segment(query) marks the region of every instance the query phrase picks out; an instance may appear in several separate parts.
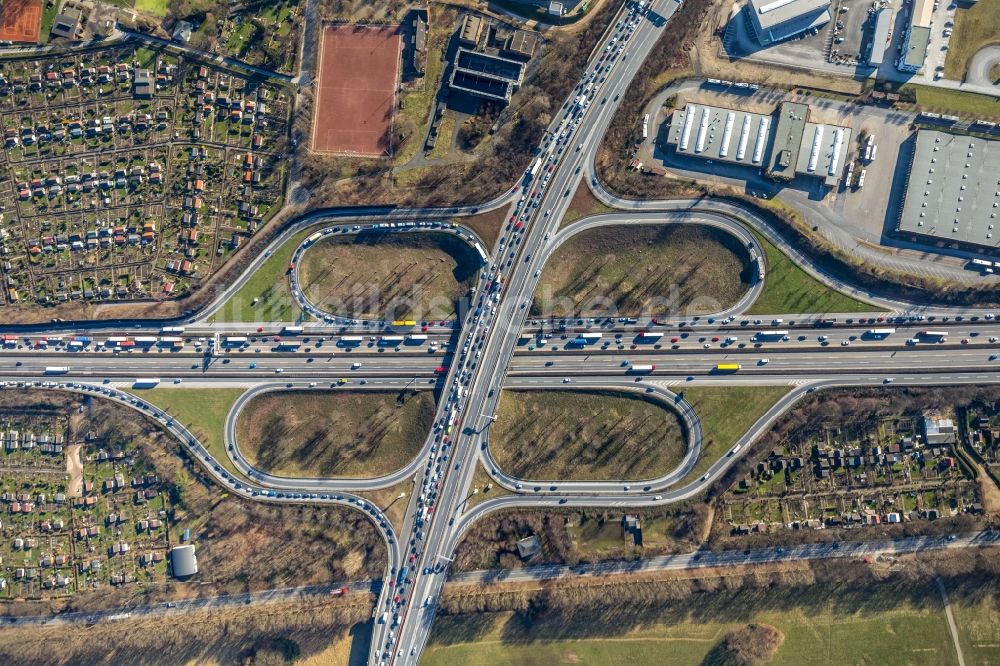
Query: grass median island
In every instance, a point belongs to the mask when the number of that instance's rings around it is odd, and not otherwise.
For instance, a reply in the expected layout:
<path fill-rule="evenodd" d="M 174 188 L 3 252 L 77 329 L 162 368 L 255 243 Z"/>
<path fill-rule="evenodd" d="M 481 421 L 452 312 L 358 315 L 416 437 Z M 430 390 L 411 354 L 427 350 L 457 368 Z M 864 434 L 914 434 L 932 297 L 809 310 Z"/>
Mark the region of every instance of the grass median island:
<path fill-rule="evenodd" d="M 695 467 L 684 480 L 690 481 L 700 475 L 712 464 L 725 454 L 748 429 L 783 396 L 791 390 L 789 386 L 724 386 L 691 387 L 680 390 L 675 389 L 694 410 L 700 419 L 703 437 L 701 453 Z"/>
<path fill-rule="evenodd" d="M 571 200 L 570 205 L 566 213 L 560 221 L 560 230 L 573 222 L 584 217 L 597 214 L 614 212 L 614 209 L 606 205 L 596 198 L 584 180 L 578 184 Z"/>
<path fill-rule="evenodd" d="M 361 318 L 414 319 L 441 319 L 455 316 L 458 301 L 475 282 L 481 264 L 478 253 L 455 235 L 446 233 L 415 233 L 409 234 L 362 233 L 351 236 L 331 236 L 318 241 L 303 254 L 299 271 L 300 286 L 310 301 L 322 309 Z"/>
<path fill-rule="evenodd" d="M 136 395 L 160 408 L 172 416 L 189 430 L 220 464 L 232 474 L 239 477 L 243 476 L 230 462 L 224 448 L 225 444 L 225 422 L 230 409 L 245 389 L 239 388 L 157 388 L 149 390 L 139 390 L 133 391 Z"/>
<path fill-rule="evenodd" d="M 944 65 L 946 78 L 964 80 L 974 54 L 984 47 L 993 44 L 1000 44 L 1000 0 L 979 0 L 974 4 L 961 6 L 955 11 L 953 36 L 948 41 L 949 50 Z"/>
<path fill-rule="evenodd" d="M 759 246 L 764 250 L 766 262 L 765 284 L 760 295 L 750 308 L 748 314 L 822 313 L 829 312 L 841 313 L 881 311 L 879 307 L 859 301 L 849 296 L 833 290 L 804 271 L 790 258 L 769 241 L 754 231 Z"/>
<path fill-rule="evenodd" d="M 313 391 L 286 391 L 266 393 L 254 397 L 242 410 L 237 420 L 237 438 L 240 449 L 249 462 L 262 470 L 281 476 L 302 477 L 324 476 L 373 477 L 384 475 L 403 467 L 417 455 L 432 425 L 434 416 L 434 395 L 429 391 L 413 392 L 317 390 Z"/>
<path fill-rule="evenodd" d="M 727 233 L 700 225 L 641 225 L 635 224 L 598 228 L 580 233 L 566 241 L 550 258 L 541 276 L 531 309 L 534 316 L 601 316 L 675 312 L 705 313 L 717 311 L 732 305 L 746 292 L 749 284 L 749 256 L 739 242 Z"/>
<path fill-rule="evenodd" d="M 490 449 L 501 469 L 518 478 L 573 480 L 650 479 L 666 474 L 679 464 L 686 450 L 686 437 L 678 416 L 659 402 L 642 395 L 623 392 L 558 390 L 538 391 L 502 391 L 496 422 L 491 428 Z"/>
<path fill-rule="evenodd" d="M 295 321 L 300 317 L 301 310 L 292 297 L 287 275 L 288 267 L 295 249 L 314 229 L 307 229 L 296 234 L 272 253 L 251 276 L 248 280 L 209 320 L 213 321 L 228 322 L 284 321 Z"/>

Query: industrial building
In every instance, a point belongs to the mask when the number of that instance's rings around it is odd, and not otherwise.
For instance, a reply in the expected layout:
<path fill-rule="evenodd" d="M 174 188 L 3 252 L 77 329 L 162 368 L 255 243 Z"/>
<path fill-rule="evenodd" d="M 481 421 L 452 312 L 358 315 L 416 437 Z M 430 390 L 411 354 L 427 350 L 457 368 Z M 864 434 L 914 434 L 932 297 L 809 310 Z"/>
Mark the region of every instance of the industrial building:
<path fill-rule="evenodd" d="M 852 130 L 846 127 L 810 122 L 808 105 L 786 102 L 781 104 L 775 114 L 767 115 L 698 104 L 687 104 L 684 109 L 673 112 L 666 143 L 675 146 L 678 154 L 763 169 L 772 179 L 790 181 L 797 176 L 820 177 L 828 187 L 836 187 L 846 161 Z"/>
<path fill-rule="evenodd" d="M 195 553 L 195 548 L 193 543 L 174 547 L 170 550 L 172 575 L 176 578 L 187 578 L 193 576 L 198 572 L 197 559 Z"/>
<path fill-rule="evenodd" d="M 482 17 L 471 14 L 466 14 L 463 20 L 461 28 L 459 32 L 459 39 L 461 43 L 474 47 L 478 44 L 484 25 Z"/>
<path fill-rule="evenodd" d="M 819 29 L 831 20 L 830 6 L 832 0 L 749 0 L 745 9 L 751 29 L 757 42 L 763 47 L 789 38 L 812 29 Z"/>
<path fill-rule="evenodd" d="M 513 57 L 522 58 L 527 60 L 533 58 L 541 40 L 538 33 L 518 29 L 514 31 L 506 44 L 505 51 Z"/>
<path fill-rule="evenodd" d="M 877 67 L 883 63 L 887 49 L 889 44 L 890 32 L 892 25 L 893 13 L 891 9 L 887 7 L 883 7 L 876 12 L 873 35 L 867 62 L 870 66 Z"/>
<path fill-rule="evenodd" d="M 449 83 L 451 88 L 478 97 L 506 103 L 521 84 L 525 65 L 522 62 L 499 56 L 470 50 L 460 47 L 457 51 Z"/>
<path fill-rule="evenodd" d="M 910 24 L 907 29 L 900 51 L 900 57 L 896 64 L 898 70 L 911 73 L 917 73 L 923 69 L 931 33 L 931 22 L 934 10 L 934 0 L 914 0 Z"/>
<path fill-rule="evenodd" d="M 916 241 L 930 242 L 957 249 L 997 252 L 1000 247 L 1000 229 L 995 228 L 1000 219 L 1000 142 L 934 130 L 920 130 L 916 134 L 914 152 L 908 175 L 905 198 L 896 227 L 896 235 Z"/>
<path fill-rule="evenodd" d="M 771 117 L 764 115 L 703 105 L 687 104 L 684 109 L 674 113 L 668 136 L 668 143 L 676 145 L 678 154 L 688 155 L 749 166 L 761 167 L 769 144 Z"/>

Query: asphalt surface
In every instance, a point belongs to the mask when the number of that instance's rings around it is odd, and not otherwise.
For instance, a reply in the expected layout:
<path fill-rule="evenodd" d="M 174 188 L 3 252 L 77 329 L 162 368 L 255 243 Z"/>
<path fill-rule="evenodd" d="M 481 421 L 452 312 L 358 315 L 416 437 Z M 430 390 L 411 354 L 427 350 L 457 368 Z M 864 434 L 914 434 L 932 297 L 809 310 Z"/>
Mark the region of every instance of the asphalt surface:
<path fill-rule="evenodd" d="M 990 73 L 993 66 L 1000 63 L 1000 45 L 985 46 L 974 55 L 969 64 L 969 69 L 966 78 L 966 82 L 977 85 L 997 87 L 997 85 L 990 77 Z"/>

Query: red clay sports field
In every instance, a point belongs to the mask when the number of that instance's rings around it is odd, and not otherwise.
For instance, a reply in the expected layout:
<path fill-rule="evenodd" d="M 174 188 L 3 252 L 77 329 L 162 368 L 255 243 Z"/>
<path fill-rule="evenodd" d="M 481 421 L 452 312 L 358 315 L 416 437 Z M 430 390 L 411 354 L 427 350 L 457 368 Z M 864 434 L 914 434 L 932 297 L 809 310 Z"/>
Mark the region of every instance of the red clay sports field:
<path fill-rule="evenodd" d="M 26 42 L 37 43 L 40 35 L 40 26 L 42 11 L 42 0 L 3 0 L 0 4 L 0 41 Z"/>
<path fill-rule="evenodd" d="M 325 27 L 320 48 L 319 77 L 313 131 L 313 150 L 319 152 L 372 156 L 391 155 L 391 130 L 400 65 L 402 41 L 397 26 L 363 26 L 339 24 Z"/>

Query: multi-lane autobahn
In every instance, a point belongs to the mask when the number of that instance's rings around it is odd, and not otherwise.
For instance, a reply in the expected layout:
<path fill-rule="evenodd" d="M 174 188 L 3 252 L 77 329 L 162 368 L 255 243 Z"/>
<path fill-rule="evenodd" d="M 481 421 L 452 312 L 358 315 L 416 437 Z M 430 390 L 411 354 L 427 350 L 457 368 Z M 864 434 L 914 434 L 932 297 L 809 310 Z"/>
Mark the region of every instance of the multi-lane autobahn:
<path fill-rule="evenodd" d="M 861 291 L 823 272 L 771 230 L 766 221 L 739 204 L 708 199 L 695 202 L 625 202 L 604 191 L 594 174 L 595 153 L 623 93 L 678 6 L 675 0 L 655 0 L 646 14 L 625 6 L 595 49 L 578 88 L 555 117 L 526 181 L 486 205 L 411 211 L 381 207 L 315 211 L 289 225 L 234 282 L 218 293 L 205 308 L 178 321 L 188 342 L 176 349 L 155 345 L 129 352 L 100 342 L 161 327 L 165 322 L 65 322 L 21 328 L 0 353 L 0 383 L 7 389 L 44 387 L 104 396 L 149 415 L 175 436 L 218 482 L 252 501 L 338 503 L 368 512 L 386 539 L 389 567 L 377 602 L 370 660 L 373 664 L 416 664 L 429 634 L 442 585 L 456 545 L 471 523 L 490 512 L 517 507 L 666 505 L 701 493 L 749 449 L 749 445 L 803 394 L 828 386 L 997 383 L 1000 322 L 984 309 L 926 307 Z M 572 235 L 600 225 L 694 223 L 718 227 L 754 248 L 748 225 L 756 228 L 824 283 L 873 304 L 872 314 L 744 315 L 767 281 L 753 280 L 743 299 L 719 312 L 691 315 L 666 314 L 627 320 L 613 315 L 565 320 L 532 320 L 527 313 L 547 258 Z M 277 249 L 317 223 L 328 226 L 329 234 L 388 233 L 433 230 L 457 233 L 484 254 L 483 274 L 458 322 L 417 323 L 426 341 L 384 343 L 388 321 L 359 321 L 307 301 L 292 270 L 291 294 L 318 321 L 301 324 L 296 351 L 287 350 L 282 323 L 239 324 L 214 322 L 217 313 Z M 610 388 L 647 393 L 678 413 L 688 435 L 688 452 L 679 467 L 658 479 L 590 482 L 514 478 L 497 467 L 489 452 L 489 430 L 502 389 Z M 241 409 L 260 391 L 315 390 L 435 390 L 440 394 L 434 428 L 407 467 L 377 479 L 286 478 L 253 468 L 240 451 L 235 425 Z M 683 387 L 706 384 L 788 385 L 790 390 L 737 441 L 738 453 L 725 452 L 693 476 L 701 451 L 699 416 L 680 397 Z M 161 391 L 190 386 L 247 387 L 227 418 L 225 460 L 217 460 L 182 424 L 129 389 L 135 378 L 161 378 Z M 441 221 L 507 206 L 511 221 L 488 256 L 483 241 L 461 226 L 445 227 Z M 354 493 L 394 485 L 412 478 L 413 487 L 404 523 L 393 527 L 382 511 Z M 609 205 L 628 211 L 588 217 L 560 230 L 573 193 L 582 181 Z M 510 494 L 469 507 L 466 503 L 476 468 L 481 463 Z M 72 353 L 63 344 L 39 345 L 37 337 L 71 332 L 101 338 Z M 213 341 L 227 335 L 248 337 L 245 343 L 225 349 Z M 579 333 L 601 335 L 577 344 Z"/>

